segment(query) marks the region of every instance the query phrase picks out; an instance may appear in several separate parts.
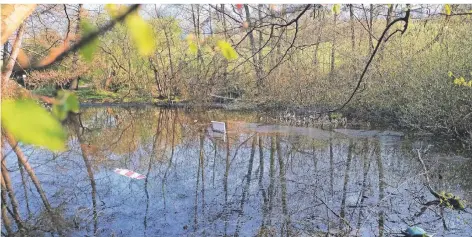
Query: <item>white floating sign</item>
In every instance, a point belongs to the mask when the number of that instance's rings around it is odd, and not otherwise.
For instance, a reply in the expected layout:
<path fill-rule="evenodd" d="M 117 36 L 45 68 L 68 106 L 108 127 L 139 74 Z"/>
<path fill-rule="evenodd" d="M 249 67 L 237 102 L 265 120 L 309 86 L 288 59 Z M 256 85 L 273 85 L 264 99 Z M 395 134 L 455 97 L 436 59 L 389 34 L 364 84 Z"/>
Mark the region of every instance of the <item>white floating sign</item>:
<path fill-rule="evenodd" d="M 224 122 L 211 121 L 211 128 L 213 132 L 223 133 L 224 135 L 226 132 L 226 127 Z"/>

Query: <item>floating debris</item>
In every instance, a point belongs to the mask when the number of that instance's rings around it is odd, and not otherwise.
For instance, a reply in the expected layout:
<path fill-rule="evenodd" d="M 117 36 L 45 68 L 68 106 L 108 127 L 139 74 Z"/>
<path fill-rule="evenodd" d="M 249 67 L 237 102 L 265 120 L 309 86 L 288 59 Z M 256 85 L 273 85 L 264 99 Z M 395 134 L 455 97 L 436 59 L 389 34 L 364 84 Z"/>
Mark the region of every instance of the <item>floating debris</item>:
<path fill-rule="evenodd" d="M 429 237 L 433 235 L 427 235 L 426 231 L 419 227 L 413 226 L 414 227 L 409 227 L 402 233 L 407 237 Z"/>
<path fill-rule="evenodd" d="M 123 169 L 117 168 L 113 171 L 116 173 L 130 178 L 137 179 L 142 179 L 146 178 L 146 176 L 135 172 L 127 169 Z"/>

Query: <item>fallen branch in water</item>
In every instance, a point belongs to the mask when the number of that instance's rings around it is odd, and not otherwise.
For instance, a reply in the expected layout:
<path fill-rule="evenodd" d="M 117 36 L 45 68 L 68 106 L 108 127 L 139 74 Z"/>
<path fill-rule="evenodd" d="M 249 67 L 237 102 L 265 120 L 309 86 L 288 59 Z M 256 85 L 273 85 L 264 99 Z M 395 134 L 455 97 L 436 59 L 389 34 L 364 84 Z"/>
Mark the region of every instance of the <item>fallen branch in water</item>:
<path fill-rule="evenodd" d="M 465 206 L 464 202 L 460 197 L 456 196 L 451 193 L 439 192 L 435 191 L 431 186 L 431 184 L 426 166 L 422 158 L 420 149 L 417 149 L 417 155 L 418 159 L 422 165 L 426 179 L 426 185 L 431 194 L 437 198 L 439 202 L 439 205 L 445 206 L 456 210 L 464 210 Z M 432 203 L 434 202 L 429 202 Z"/>

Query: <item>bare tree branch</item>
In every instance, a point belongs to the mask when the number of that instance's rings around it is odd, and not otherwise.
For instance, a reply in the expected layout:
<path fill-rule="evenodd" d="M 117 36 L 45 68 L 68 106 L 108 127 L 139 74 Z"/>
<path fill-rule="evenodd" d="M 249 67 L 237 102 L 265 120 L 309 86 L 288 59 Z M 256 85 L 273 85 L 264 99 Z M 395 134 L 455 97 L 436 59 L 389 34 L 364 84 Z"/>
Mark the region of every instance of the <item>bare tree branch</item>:
<path fill-rule="evenodd" d="M 360 87 L 361 84 L 366 73 L 382 42 L 384 42 L 383 39 L 391 27 L 398 22 L 399 22 L 403 21 L 404 23 L 403 29 L 399 31 L 402 35 L 403 34 L 405 33 L 408 27 L 409 20 L 410 14 L 410 10 L 409 8 L 406 12 L 405 16 L 401 18 L 398 18 L 391 22 L 384 30 L 381 36 L 377 42 L 377 44 L 366 65 L 361 75 L 355 88 L 348 99 L 339 107 L 335 109 L 329 111 L 330 113 L 333 112 L 338 111 L 344 108 L 352 99 Z M 398 31 L 394 31 L 389 37 L 397 32 Z"/>

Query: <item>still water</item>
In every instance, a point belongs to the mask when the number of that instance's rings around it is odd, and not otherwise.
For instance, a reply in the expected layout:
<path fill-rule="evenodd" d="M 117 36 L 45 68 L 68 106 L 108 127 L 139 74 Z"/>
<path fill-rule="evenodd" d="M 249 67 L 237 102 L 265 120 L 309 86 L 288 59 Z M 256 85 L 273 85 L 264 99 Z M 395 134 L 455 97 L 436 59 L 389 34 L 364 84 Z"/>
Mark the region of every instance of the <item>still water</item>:
<path fill-rule="evenodd" d="M 69 118 L 65 125 L 69 132 L 68 150 L 59 154 L 28 146 L 21 146 L 33 168 L 42 188 L 44 196 L 49 204 L 48 208 L 27 173 L 20 169 L 10 147 L 5 147 L 4 152 L 22 220 L 29 236 L 162 236 L 395 236 L 409 226 L 416 225 L 437 236 L 472 236 L 472 215 L 465 212 L 424 204 L 435 199 L 426 188 L 423 169 L 417 157 L 419 149 L 428 168 L 433 189 L 451 192 L 472 203 L 472 160 L 468 157 L 440 150 L 440 144 L 424 139 L 410 139 L 390 132 L 343 129 L 331 131 L 309 128 L 261 124 L 256 114 L 228 112 L 215 110 L 198 113 L 148 107 L 140 108 L 83 108 L 80 115 Z M 226 135 L 217 134 L 208 129 L 211 120 L 224 121 L 228 130 Z M 117 168 L 130 170 L 145 175 L 145 179 L 132 179 L 114 172 Z M 16 229 L 15 221 L 10 218 L 11 228 Z"/>

